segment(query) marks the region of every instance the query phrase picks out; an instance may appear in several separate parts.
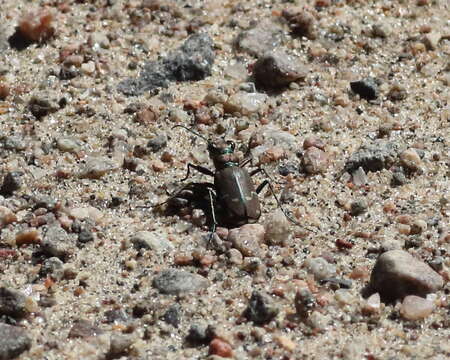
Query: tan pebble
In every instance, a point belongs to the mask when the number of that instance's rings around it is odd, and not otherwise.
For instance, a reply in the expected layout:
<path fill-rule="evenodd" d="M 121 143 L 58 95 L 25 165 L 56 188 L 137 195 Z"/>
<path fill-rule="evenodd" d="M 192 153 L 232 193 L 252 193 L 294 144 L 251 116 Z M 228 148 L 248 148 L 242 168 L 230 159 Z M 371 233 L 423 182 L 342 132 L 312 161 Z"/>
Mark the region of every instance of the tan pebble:
<path fill-rule="evenodd" d="M 25 304 L 24 305 L 26 310 L 30 313 L 34 313 L 38 311 L 39 311 L 39 307 L 35 300 L 31 297 L 27 296 L 25 300 Z"/>
<path fill-rule="evenodd" d="M 0 228 L 4 226 L 12 223 L 16 221 L 17 221 L 17 217 L 13 212 L 13 211 L 6 207 L 2 206 L 0 206 Z"/>
<path fill-rule="evenodd" d="M 165 166 L 163 162 L 159 160 L 155 160 L 151 162 L 152 169 L 156 172 L 161 172 L 165 170 Z"/>
<path fill-rule="evenodd" d="M 335 105 L 343 107 L 347 107 L 350 103 L 350 101 L 349 97 L 345 94 L 338 94 L 340 95 L 336 95 L 336 98 L 335 96 L 334 101 Z"/>
<path fill-rule="evenodd" d="M 397 227 L 398 232 L 401 234 L 405 235 L 409 235 L 411 233 L 411 229 L 410 225 L 403 224 L 399 224 Z"/>
<path fill-rule="evenodd" d="M 306 173 L 311 174 L 311 175 L 325 172 L 328 166 L 328 157 L 327 153 L 320 149 L 315 147 L 309 147 L 305 152 L 302 159 L 302 165 Z"/>
<path fill-rule="evenodd" d="M 228 240 L 232 243 L 233 247 L 240 251 L 244 256 L 252 257 L 256 257 L 260 256 L 262 251 L 261 246 L 264 240 L 265 230 L 263 226 L 259 224 L 246 224 L 238 228 L 232 229 L 229 231 Z"/>
<path fill-rule="evenodd" d="M 84 63 L 80 66 L 82 72 L 87 75 L 92 75 L 95 71 L 95 63 L 92 61 L 88 61 L 90 62 Z"/>
<path fill-rule="evenodd" d="M 369 272 L 367 268 L 363 267 L 355 267 L 351 273 L 349 275 L 350 278 L 353 279 L 367 279 L 369 276 Z"/>
<path fill-rule="evenodd" d="M 422 162 L 419 155 L 418 154 L 413 148 L 410 148 L 401 153 L 399 157 L 402 165 L 403 166 L 412 171 L 419 171 L 422 166 Z"/>
<path fill-rule="evenodd" d="M 78 208 L 73 208 L 69 210 L 69 216 L 75 219 L 79 220 L 83 220 L 89 218 L 89 212 L 88 208 L 84 207 L 76 207 Z"/>
<path fill-rule="evenodd" d="M 432 312 L 434 308 L 434 304 L 433 302 L 418 296 L 412 295 L 405 297 L 400 308 L 400 312 L 403 317 L 408 320 L 419 320 L 428 317 Z"/>
<path fill-rule="evenodd" d="M 209 354 L 212 355 L 216 355 L 225 358 L 229 358 L 233 357 L 233 351 L 231 345 L 223 340 L 219 338 L 214 338 L 211 342 L 209 346 Z"/>
<path fill-rule="evenodd" d="M 259 158 L 259 162 L 262 164 L 266 164 L 278 161 L 286 156 L 286 154 L 283 148 L 276 146 L 275 146 L 266 150 Z"/>
<path fill-rule="evenodd" d="M 325 146 L 325 143 L 319 138 L 315 136 L 310 136 L 306 138 L 303 143 L 303 149 L 305 149 L 305 150 L 311 147 L 314 147 L 324 150 Z"/>
<path fill-rule="evenodd" d="M 274 337 L 274 341 L 281 347 L 286 350 L 291 352 L 294 351 L 295 348 L 297 344 L 286 336 L 282 335 L 280 335 Z"/>
<path fill-rule="evenodd" d="M 31 228 L 26 230 L 25 230 L 18 233 L 15 238 L 16 244 L 18 246 L 34 244 L 36 244 L 40 242 L 40 238 L 38 230 Z"/>
<path fill-rule="evenodd" d="M 379 293 L 374 293 L 367 299 L 363 305 L 362 310 L 363 314 L 372 314 L 379 313 L 380 311 L 381 302 Z"/>
<path fill-rule="evenodd" d="M 397 223 L 404 224 L 410 224 L 412 220 L 412 216 L 411 215 L 403 214 L 405 215 L 401 215 L 397 216 L 396 221 Z"/>
<path fill-rule="evenodd" d="M 5 100 L 10 94 L 10 89 L 9 85 L 3 82 L 0 82 L 0 100 Z"/>
<path fill-rule="evenodd" d="M 438 46 L 439 42 L 441 38 L 441 33 L 434 31 L 433 32 L 427 33 L 423 38 L 423 42 L 427 49 L 428 50 L 436 50 Z"/>

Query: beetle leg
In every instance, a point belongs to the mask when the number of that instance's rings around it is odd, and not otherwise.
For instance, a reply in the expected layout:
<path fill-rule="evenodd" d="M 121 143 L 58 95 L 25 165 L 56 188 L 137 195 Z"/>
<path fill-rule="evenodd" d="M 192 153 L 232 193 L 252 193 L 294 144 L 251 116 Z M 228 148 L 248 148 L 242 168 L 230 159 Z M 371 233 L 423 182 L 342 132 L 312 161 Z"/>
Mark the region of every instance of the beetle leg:
<path fill-rule="evenodd" d="M 264 187 L 268 186 L 273 196 L 276 201 L 277 205 L 283 213 L 288 220 L 296 225 L 301 226 L 301 224 L 291 217 L 283 207 L 281 203 L 276 195 L 271 183 L 266 179 L 257 187 L 256 192 L 258 195 L 264 188 Z"/>
<path fill-rule="evenodd" d="M 214 198 L 213 198 L 215 195 L 211 188 L 208 188 L 209 197 L 210 201 L 211 215 L 213 223 L 211 228 L 211 232 L 208 238 L 207 242 L 207 246 L 209 245 L 212 239 L 212 238 L 216 231 L 217 225 L 218 224 L 216 218 L 215 210 L 214 205 Z"/>
<path fill-rule="evenodd" d="M 192 168 L 201 173 L 205 175 L 212 176 L 214 176 L 214 172 L 202 166 L 195 165 L 191 163 L 188 163 L 187 168 L 187 172 L 186 176 L 182 179 L 179 181 L 184 181 L 189 178 L 191 168 Z"/>
<path fill-rule="evenodd" d="M 250 163 L 251 164 L 252 164 L 253 158 L 251 157 L 246 157 L 248 158 L 244 158 L 239 164 L 239 167 L 243 167 Z"/>

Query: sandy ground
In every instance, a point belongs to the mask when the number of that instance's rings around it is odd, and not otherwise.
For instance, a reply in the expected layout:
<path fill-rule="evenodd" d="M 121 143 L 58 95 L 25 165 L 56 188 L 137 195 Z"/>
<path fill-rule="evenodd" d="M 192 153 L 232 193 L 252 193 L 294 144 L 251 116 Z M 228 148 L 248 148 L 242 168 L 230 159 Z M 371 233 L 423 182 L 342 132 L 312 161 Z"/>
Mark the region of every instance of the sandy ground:
<path fill-rule="evenodd" d="M 443 359 L 449 357 L 449 281 L 450 47 L 450 3 L 446 1 L 257 1 L 44 1 L 0 0 L 0 82 L 10 90 L 0 103 L 0 176 L 19 171 L 17 188 L 0 196 L 1 213 L 0 262 L 0 286 L 24 293 L 26 314 L 1 314 L 0 321 L 22 327 L 32 344 L 20 359 L 203 359 L 210 353 L 232 355 L 238 359 Z M 300 226 L 286 222 L 269 191 L 261 192 L 261 227 L 253 227 L 248 237 L 280 229 L 280 244 L 266 235 L 264 243 L 205 246 L 208 231 L 201 213 L 174 215 L 138 207 L 166 201 L 168 192 L 178 188 L 190 162 L 212 169 L 204 141 L 181 128 L 171 129 L 176 123 L 193 129 L 208 139 L 225 134 L 243 154 L 252 136 L 255 140 L 252 151 L 254 165 L 261 163 L 273 181 L 274 190 Z M 444 279 L 444 286 L 428 298 L 433 305 L 431 313 L 418 320 L 406 320 L 400 301 L 369 308 L 363 295 L 378 255 L 386 250 L 401 248 L 434 267 Z M 170 81 L 167 87 L 130 97 L 118 91 L 119 82 L 139 76 L 146 62 L 166 57 L 195 32 L 208 33 L 214 44 L 215 59 L 209 76 L 197 81 Z M 228 95 L 246 100 L 252 88 L 251 69 L 258 56 L 236 47 L 237 37 L 267 20 L 277 48 L 286 52 L 307 74 L 282 89 L 257 88 L 262 103 L 249 99 L 250 106 L 232 103 Z M 25 12 L 44 7 L 53 10 L 54 35 L 19 50 L 8 42 Z M 362 146 L 379 141 L 395 144 L 394 162 L 352 177 L 349 160 Z M 179 269 L 209 280 L 177 295 L 163 294 L 153 281 L 164 269 Z M 245 311 L 254 290 L 268 295 L 267 306 L 277 314 L 266 322 L 249 321 Z M 282 11 L 296 5 L 313 18 L 304 36 L 295 35 Z M 349 83 L 370 77 L 377 79 L 378 97 L 370 102 L 351 91 Z M 302 287 L 312 294 L 312 306 L 303 314 L 294 298 Z M 304 139 L 311 139 L 319 159 L 308 171 Z M 319 270 L 308 268 L 308 260 L 325 259 Z M 198 325 L 197 343 L 186 338 L 193 326 Z M 206 101 L 214 91 L 225 94 L 225 100 Z M 207 177 L 194 172 L 191 181 L 211 181 Z M 71 68 L 74 78 L 61 76 L 63 67 Z M 258 185 L 266 178 L 260 173 L 253 178 Z M 165 137 L 166 146 L 153 145 Z M 405 149 L 414 151 L 400 158 Z M 218 233 L 226 239 L 225 228 Z"/>

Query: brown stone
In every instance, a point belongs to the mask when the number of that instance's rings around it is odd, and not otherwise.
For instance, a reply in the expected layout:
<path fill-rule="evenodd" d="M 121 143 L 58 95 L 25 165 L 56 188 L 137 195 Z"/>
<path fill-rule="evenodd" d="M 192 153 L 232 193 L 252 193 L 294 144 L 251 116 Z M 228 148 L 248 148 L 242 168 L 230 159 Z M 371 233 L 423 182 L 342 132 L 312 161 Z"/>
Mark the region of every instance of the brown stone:
<path fill-rule="evenodd" d="M 443 285 L 443 278 L 429 266 L 423 262 L 415 258 L 407 252 L 402 250 L 392 250 L 384 253 L 378 258 L 371 275 L 370 286 L 373 292 L 379 292 L 383 301 L 393 301 L 397 299 L 402 299 L 408 295 L 425 296 L 440 289 Z"/>

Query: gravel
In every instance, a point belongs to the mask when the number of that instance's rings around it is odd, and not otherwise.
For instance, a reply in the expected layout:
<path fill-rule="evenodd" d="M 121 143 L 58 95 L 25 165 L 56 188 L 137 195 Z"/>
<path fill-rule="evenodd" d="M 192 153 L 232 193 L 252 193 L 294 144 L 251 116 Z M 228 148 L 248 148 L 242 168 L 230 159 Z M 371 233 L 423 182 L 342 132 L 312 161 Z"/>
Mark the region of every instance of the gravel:
<path fill-rule="evenodd" d="M 288 358 L 329 359 L 446 359 L 450 353 L 448 307 L 450 217 L 448 130 L 449 45 L 448 2 L 441 0 L 400 1 L 232 1 L 140 0 L 40 2 L 1 0 L 0 23 L 0 189 L 8 174 L 21 174 L 0 192 L 0 287 L 25 295 L 26 316 L 0 315 L 0 324 L 12 324 L 29 339 L 20 359 L 105 359 L 109 358 L 198 359 L 231 355 L 238 359 Z M 234 142 L 236 158 L 245 163 L 256 187 L 267 179 L 294 223 L 286 223 L 268 186 L 258 194 L 261 214 L 255 225 L 264 227 L 246 232 L 250 247 L 241 238 L 238 250 L 228 236 L 233 229 L 219 228 L 208 243 L 213 218 L 207 188 L 215 179 L 195 171 L 182 183 L 188 162 L 215 171 L 206 151 L 206 140 L 220 137 Z M 400 273 L 401 287 L 385 280 L 371 290 L 371 273 L 378 273 L 377 259 L 394 250 L 410 253 L 408 272 L 416 275 L 413 281 Z M 243 316 L 254 291 L 269 298 L 262 302 L 279 313 L 261 327 Z M 169 295 L 152 285 L 166 271 L 183 273 Z M 83 319 L 103 334 L 66 338 L 77 319 Z M 378 97 L 368 101 L 352 91 L 349 83 L 377 79 L 368 89 Z M 427 285 L 427 294 L 402 290 L 423 288 L 421 275 L 431 272 L 442 287 Z M 141 231 L 154 234 L 148 244 L 134 246 L 130 240 Z M 268 71 L 270 82 L 263 87 L 255 78 L 255 64 Z M 293 65 L 307 72 L 296 80 L 280 71 Z M 277 72 L 261 65 L 269 54 L 284 54 L 275 58 Z M 186 341 L 193 325 L 201 325 L 196 341 Z M 354 203 L 362 200 L 368 205 L 360 215 Z M 161 205 L 186 185 L 182 196 Z M 181 124 L 199 135 L 173 128 Z M 326 160 L 326 167 L 317 166 L 316 159 Z M 312 172 L 305 171 L 308 156 Z M 389 300 L 395 289 L 403 291 Z M 173 317 L 171 307 L 181 310 Z M 259 165 L 266 171 L 254 172 Z M 284 55 L 295 62 L 287 64 Z"/>

